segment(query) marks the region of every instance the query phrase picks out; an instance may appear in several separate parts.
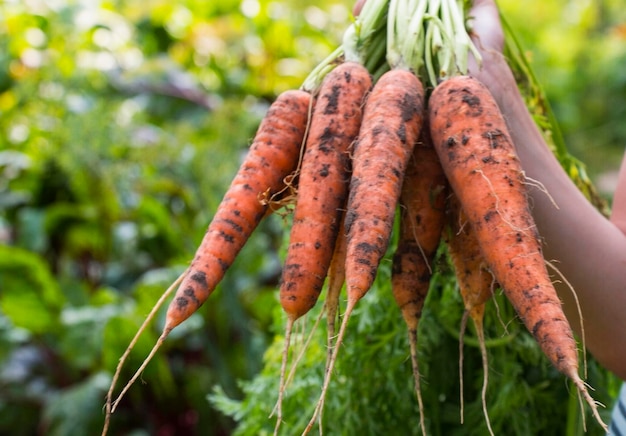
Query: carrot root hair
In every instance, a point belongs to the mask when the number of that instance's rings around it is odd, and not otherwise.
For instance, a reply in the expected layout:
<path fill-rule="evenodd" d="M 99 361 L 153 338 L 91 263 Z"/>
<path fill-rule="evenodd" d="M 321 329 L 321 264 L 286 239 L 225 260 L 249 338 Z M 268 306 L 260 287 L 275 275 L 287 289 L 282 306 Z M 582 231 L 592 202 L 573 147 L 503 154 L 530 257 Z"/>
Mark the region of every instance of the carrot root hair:
<path fill-rule="evenodd" d="M 288 352 L 291 345 L 291 338 L 294 325 L 297 320 L 292 320 L 288 317 L 286 328 L 284 348 L 282 357 L 278 399 L 276 404 L 270 415 L 271 418 L 276 413 L 276 424 L 274 434 L 277 435 L 279 428 L 283 421 L 282 416 L 282 406 L 284 399 L 284 394 L 295 376 L 298 365 L 304 356 L 324 314 L 322 310 L 317 317 L 315 322 L 305 341 L 291 365 L 288 372 L 286 370 L 288 358 Z"/>
<path fill-rule="evenodd" d="M 326 396 L 332 376 L 332 373 L 337 360 L 338 352 L 346 333 L 348 322 L 358 300 L 350 300 L 349 298 L 344 314 L 343 318 L 334 347 L 334 351 L 326 368 L 325 373 L 324 380 L 320 396 L 310 420 L 302 434 L 303 436 L 309 433 L 312 429 L 318 417 L 322 412 L 324 405 Z M 320 422 L 320 432 L 323 430 Z"/>
<path fill-rule="evenodd" d="M 139 338 L 156 315 L 158 311 L 167 299 L 174 291 L 189 270 L 185 270 L 166 290 L 155 304 L 120 358 L 111 382 L 110 388 L 107 393 L 105 407 L 105 419 L 103 429 L 101 435 L 104 436 L 107 434 L 110 423 L 110 419 L 123 395 L 134 381 L 135 377 L 128 383 L 122 392 L 115 401 L 112 401 L 114 390 L 122 370 L 123 366 Z M 158 341 L 153 350 L 144 362 L 143 369 L 151 358 L 169 333 L 164 331 Z"/>
<path fill-rule="evenodd" d="M 286 324 L 285 331 L 284 346 L 282 356 L 280 375 L 278 397 L 276 404 L 270 416 L 270 417 L 276 412 L 276 423 L 274 431 L 274 435 L 278 435 L 279 429 L 283 419 L 282 410 L 282 406 L 284 394 L 286 387 L 286 372 L 288 356 L 290 345 L 292 330 L 293 330 L 294 320 L 290 317 L 289 317 Z"/>
<path fill-rule="evenodd" d="M 408 335 L 413 376 L 414 376 L 414 388 L 418 404 L 420 416 L 420 427 L 423 435 L 427 435 L 425 420 L 425 409 L 422 396 L 421 388 L 418 353 L 417 343 L 418 345 L 418 333 L 417 329 L 408 328 Z"/>

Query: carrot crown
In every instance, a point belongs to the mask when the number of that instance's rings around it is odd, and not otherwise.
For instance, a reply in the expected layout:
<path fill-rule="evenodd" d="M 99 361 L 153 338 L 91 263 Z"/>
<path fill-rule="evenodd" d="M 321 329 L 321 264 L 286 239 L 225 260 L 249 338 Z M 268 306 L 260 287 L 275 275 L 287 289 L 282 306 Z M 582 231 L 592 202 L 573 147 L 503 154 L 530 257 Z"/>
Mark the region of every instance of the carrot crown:
<path fill-rule="evenodd" d="M 429 14 L 429 37 L 426 42 L 427 57 L 433 65 L 429 69 L 428 74 L 430 82 L 435 85 L 440 81 L 456 75 L 466 75 L 468 71 L 468 56 L 470 51 L 479 64 L 481 63 L 481 56 L 470 37 L 466 25 L 466 8 L 470 2 L 462 0 L 439 0 L 430 2 Z"/>
<path fill-rule="evenodd" d="M 420 77 L 424 83 L 430 83 L 433 87 L 446 78 L 468 74 L 468 61 L 470 52 L 480 65 L 481 57 L 470 37 L 466 25 L 467 9 L 471 2 L 467 0 L 367 0 L 360 14 L 346 30 L 340 46 L 336 49 L 311 72 L 302 85 L 302 89 L 313 92 L 317 90 L 325 75 L 340 63 L 346 61 L 362 63 L 374 77 L 375 81 L 385 72 L 391 68 L 400 68 L 410 70 Z"/>
<path fill-rule="evenodd" d="M 325 59 L 317 65 L 303 82 L 302 89 L 314 93 L 319 87 L 325 76 L 341 62 L 346 61 L 361 63 L 375 76 L 381 75 L 384 70 L 385 46 L 386 39 L 385 30 L 389 0 L 367 0 L 360 14 L 348 28 L 344 34 L 342 45 L 337 48 Z M 383 71 L 376 73 L 382 66 Z"/>

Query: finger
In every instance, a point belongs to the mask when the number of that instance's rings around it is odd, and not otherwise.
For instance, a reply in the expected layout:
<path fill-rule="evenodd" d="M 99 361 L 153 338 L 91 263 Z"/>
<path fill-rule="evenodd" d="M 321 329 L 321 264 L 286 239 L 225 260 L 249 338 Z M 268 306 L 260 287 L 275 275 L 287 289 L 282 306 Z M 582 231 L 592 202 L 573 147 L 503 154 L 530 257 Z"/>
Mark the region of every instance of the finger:
<path fill-rule="evenodd" d="M 480 50 L 494 50 L 498 52 L 502 51 L 504 43 L 504 35 L 500 21 L 499 12 L 497 6 L 493 0 L 475 0 L 469 14 L 473 38 L 475 43 Z"/>
<path fill-rule="evenodd" d="M 353 14 L 355 17 L 359 15 L 366 0 L 357 0 L 353 8 Z"/>

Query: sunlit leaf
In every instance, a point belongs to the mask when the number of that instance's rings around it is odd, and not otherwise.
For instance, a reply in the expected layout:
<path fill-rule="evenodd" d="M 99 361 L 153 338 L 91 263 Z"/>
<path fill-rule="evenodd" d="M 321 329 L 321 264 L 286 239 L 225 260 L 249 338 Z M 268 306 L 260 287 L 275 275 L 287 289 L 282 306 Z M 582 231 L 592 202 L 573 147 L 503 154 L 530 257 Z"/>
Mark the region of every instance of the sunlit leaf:
<path fill-rule="evenodd" d="M 0 309 L 16 326 L 24 328 L 34 333 L 43 333 L 53 328 L 58 322 L 57 316 L 64 300 L 56 281 L 43 261 L 39 256 L 19 248 L 0 245 Z"/>
<path fill-rule="evenodd" d="M 92 435 L 101 427 L 103 398 L 110 382 L 110 375 L 100 372 L 94 374 L 85 380 L 61 391 L 48 399 L 43 415 L 44 424 L 46 428 L 46 434 L 52 436 L 71 436 Z"/>

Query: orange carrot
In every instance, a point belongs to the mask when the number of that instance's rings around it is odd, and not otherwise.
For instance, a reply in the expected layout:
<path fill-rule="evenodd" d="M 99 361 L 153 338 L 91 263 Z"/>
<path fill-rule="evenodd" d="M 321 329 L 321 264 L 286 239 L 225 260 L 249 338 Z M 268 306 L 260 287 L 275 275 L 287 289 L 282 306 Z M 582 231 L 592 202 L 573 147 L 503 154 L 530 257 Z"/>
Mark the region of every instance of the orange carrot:
<path fill-rule="evenodd" d="M 280 384 L 279 399 L 271 415 L 277 412 L 286 388 L 295 375 L 295 370 L 298 363 L 302 358 L 322 316 L 325 315 L 327 319 L 327 367 L 329 364 L 332 356 L 336 331 L 336 324 L 339 313 L 339 300 L 342 288 L 345 281 L 345 260 L 346 240 L 343 222 L 343 213 L 342 215 L 341 224 L 335 244 L 335 249 L 328 270 L 328 287 L 323 309 L 316 320 L 300 352 L 293 361 L 288 375 L 286 375 L 286 358 L 283 354 L 283 367 L 281 367 L 281 377 Z M 286 334 L 285 345 L 289 344 L 290 340 Z M 280 420 L 277 420 L 278 427 Z M 320 413 L 320 422 L 322 418 Z M 288 331 L 289 336 L 292 334 Z"/>
<path fill-rule="evenodd" d="M 348 301 L 330 364 L 327 368 L 321 395 L 305 433 L 310 431 L 323 405 L 330 378 L 351 312 L 373 283 L 379 263 L 386 251 L 390 238 L 395 210 L 400 194 L 405 170 L 420 131 L 423 118 L 423 88 L 418 78 L 408 70 L 393 69 L 382 75 L 375 85 L 366 103 L 359 138 L 355 144 L 353 152 L 353 171 L 345 221 L 347 236 L 346 267 L 346 285 Z"/>
<path fill-rule="evenodd" d="M 426 122 L 414 150 L 406 171 L 400 198 L 400 234 L 392 274 L 392 289 L 397 303 L 410 330 L 416 330 L 432 272 L 432 262 L 440 241 L 444 221 L 445 201 L 447 182 L 436 153 L 432 145 Z"/>
<path fill-rule="evenodd" d="M 300 174 L 297 200 L 280 290 L 280 303 L 291 320 L 295 320 L 310 310 L 317 300 L 325 279 L 332 256 L 340 224 L 342 211 L 348 194 L 350 161 L 348 149 L 359 133 L 364 99 L 371 86 L 371 79 L 368 71 L 361 64 L 348 62 L 340 65 L 330 72 L 323 81 L 312 117 Z"/>
<path fill-rule="evenodd" d="M 483 383 L 481 396 L 483 410 L 489 432 L 493 435 L 486 404 L 486 391 L 488 383 L 488 359 L 485 341 L 483 320 L 486 302 L 493 296 L 494 280 L 482 255 L 479 244 L 473 229 L 454 194 L 448 200 L 448 213 L 447 220 L 449 227 L 446 239 L 449 255 L 453 264 L 459 288 L 465 308 L 461 323 L 459 345 L 460 400 L 461 404 L 461 422 L 463 422 L 463 388 L 463 340 L 468 317 L 472 319 L 475 326 L 481 352 L 483 367 Z"/>
<path fill-rule="evenodd" d="M 167 312 L 165 330 L 171 330 L 195 312 L 204 302 L 215 288 L 251 234 L 265 214 L 268 206 L 258 200 L 266 191 L 277 192 L 283 188 L 285 178 L 293 172 L 296 168 L 307 125 L 311 100 L 310 94 L 297 90 L 291 90 L 280 95 L 272 105 L 261 124 L 244 162 L 232 182 L 214 216 L 191 264 L 189 273 L 183 280 Z"/>
<path fill-rule="evenodd" d="M 439 244 L 444 223 L 445 198 L 447 182 L 433 145 L 425 122 L 407 168 L 400 197 L 400 231 L 398 243 L 393 259 L 392 274 L 392 291 L 407 326 L 415 386 L 420 412 L 420 422 L 423 434 L 426 434 L 423 403 L 421 396 L 417 350 L 418 326 L 429 287 L 433 269 L 433 259 Z"/>
<path fill-rule="evenodd" d="M 291 90 L 282 93 L 270 107 L 259 127 L 248 153 L 232 182 L 214 216 L 189 268 L 185 274 L 167 311 L 164 329 L 156 344 L 111 407 L 110 398 L 107 399 L 107 411 L 114 412 L 124 394 L 138 377 L 172 330 L 196 311 L 206 300 L 222 278 L 249 237 L 268 210 L 268 203 L 260 200 L 262 196 L 278 192 L 285 188 L 284 179 L 296 170 L 308 123 L 310 109 L 313 104 L 312 96 L 305 91 Z"/>
<path fill-rule="evenodd" d="M 361 122 L 364 100 L 371 87 L 370 74 L 363 65 L 353 62 L 346 62 L 331 70 L 323 80 L 312 116 L 304 154 L 299 175 L 297 200 L 286 258 L 280 286 L 280 302 L 288 317 L 286 328 L 285 345 L 277 411 L 277 430 L 281 420 L 281 403 L 284 390 L 285 370 L 291 332 L 294 322 L 310 310 L 317 301 L 325 280 L 332 257 L 348 192 L 350 168 L 349 148 L 358 135 Z"/>
<path fill-rule="evenodd" d="M 571 379 L 590 406 L 597 420 L 604 427 L 595 403 L 578 373 L 578 356 L 572 330 L 562 310 L 561 303 L 549 278 L 542 253 L 541 242 L 528 203 L 523 172 L 504 120 L 495 101 L 485 86 L 477 80 L 467 76 L 457 76 L 446 80 L 436 87 L 429 100 L 429 122 L 434 144 L 449 182 L 476 233 L 485 261 L 526 326 L 555 367 Z"/>
<path fill-rule="evenodd" d="M 423 88 L 418 78 L 407 70 L 391 70 L 383 75 L 376 84 L 366 106 L 360 137 L 355 145 L 353 153 L 353 171 L 345 223 L 348 240 L 346 259 L 346 282 L 349 306 L 353 305 L 364 296 L 373 283 L 379 263 L 386 251 L 393 224 L 393 219 L 407 165 L 421 129 L 423 117 Z"/>
<path fill-rule="evenodd" d="M 344 220 L 345 215 L 344 213 L 335 245 L 335 249 L 331 263 L 329 267 L 328 280 L 328 289 L 325 302 L 325 311 L 327 319 L 327 330 L 328 364 L 334 347 L 334 339 L 337 332 L 336 325 L 339 314 L 339 300 L 342 288 L 345 282 L 345 264 L 347 244 L 345 231 Z"/>

